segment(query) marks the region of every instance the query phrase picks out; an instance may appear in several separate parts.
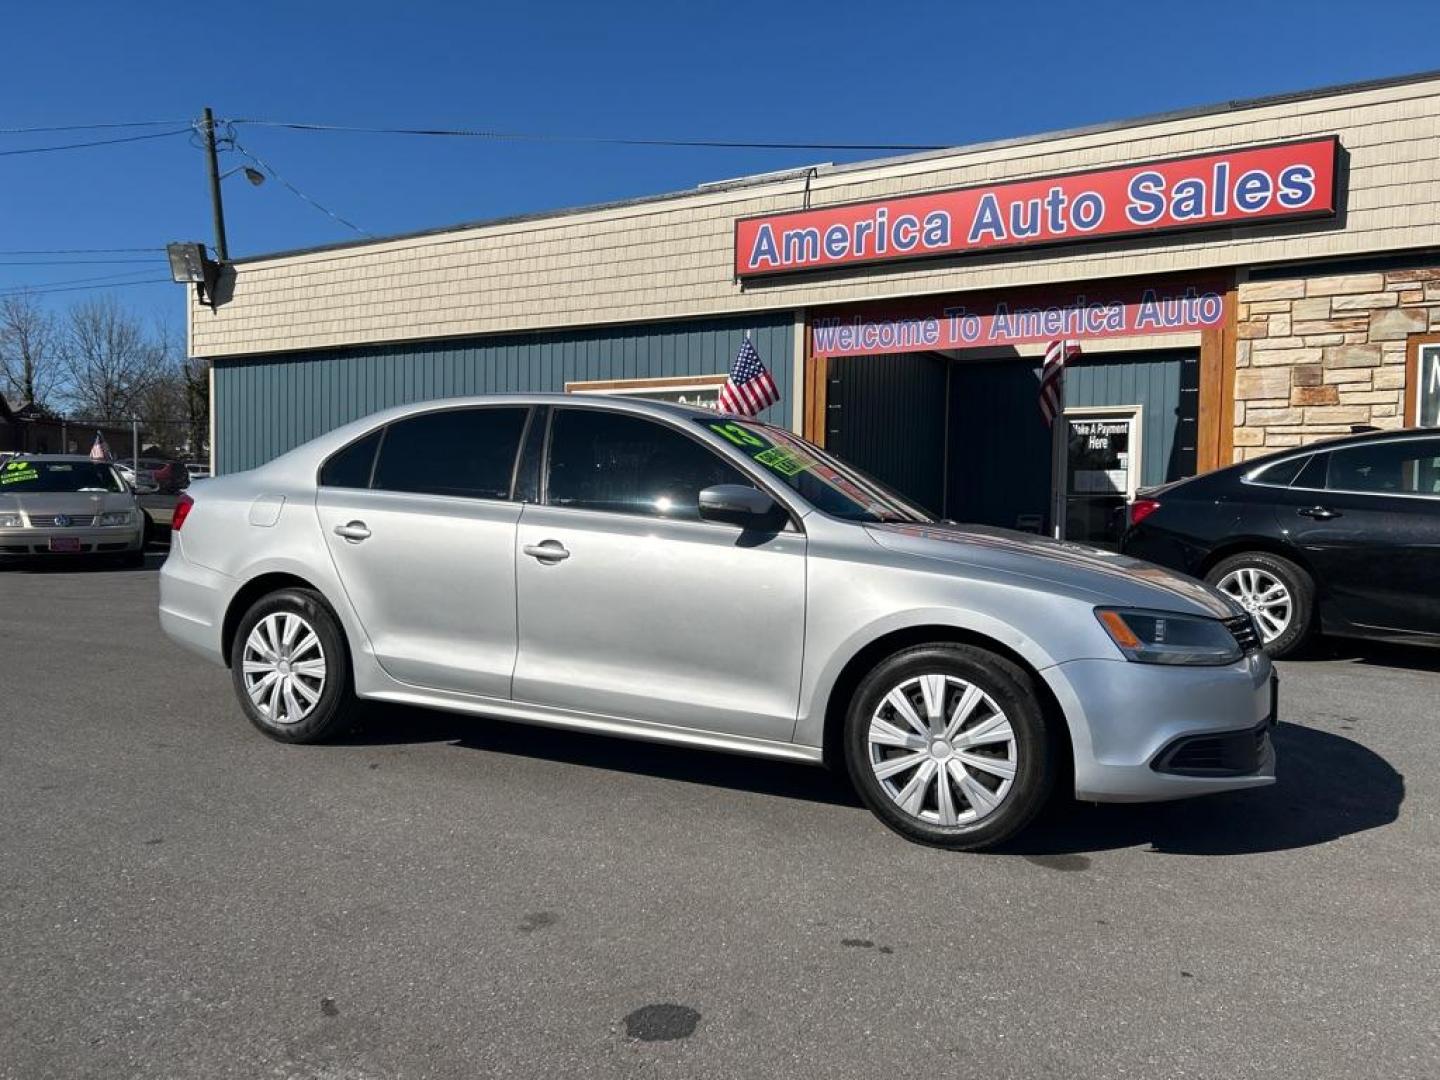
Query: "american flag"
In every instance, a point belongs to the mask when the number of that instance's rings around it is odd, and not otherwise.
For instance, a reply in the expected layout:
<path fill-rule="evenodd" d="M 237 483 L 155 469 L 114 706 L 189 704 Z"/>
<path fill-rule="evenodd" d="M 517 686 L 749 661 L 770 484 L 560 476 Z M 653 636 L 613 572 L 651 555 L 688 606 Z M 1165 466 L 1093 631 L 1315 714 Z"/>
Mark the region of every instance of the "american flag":
<path fill-rule="evenodd" d="M 1047 426 L 1053 426 L 1054 419 L 1061 412 L 1063 405 L 1063 376 L 1066 363 L 1080 354 L 1079 342 L 1060 340 L 1054 340 L 1047 345 L 1040 375 L 1039 405 Z"/>
<path fill-rule="evenodd" d="M 89 456 L 91 460 L 99 462 L 110 461 L 110 453 L 107 445 L 101 432 L 97 431 L 94 442 L 90 451 Z"/>
<path fill-rule="evenodd" d="M 780 400 L 780 394 L 773 380 L 747 334 L 740 347 L 726 382 L 719 391 L 719 406 L 725 412 L 753 416 Z"/>

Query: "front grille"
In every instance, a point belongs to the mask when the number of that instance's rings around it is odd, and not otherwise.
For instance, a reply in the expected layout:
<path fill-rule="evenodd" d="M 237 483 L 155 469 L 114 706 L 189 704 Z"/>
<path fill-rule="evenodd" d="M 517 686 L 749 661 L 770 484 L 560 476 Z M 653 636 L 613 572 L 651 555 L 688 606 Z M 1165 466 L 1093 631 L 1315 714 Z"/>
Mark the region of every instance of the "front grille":
<path fill-rule="evenodd" d="M 1261 649 L 1262 643 L 1251 615 L 1245 614 L 1223 620 L 1224 624 L 1233 636 L 1243 652 L 1248 653 Z"/>
<path fill-rule="evenodd" d="M 1260 768 L 1269 747 L 1269 723 L 1263 723 L 1255 728 L 1239 732 L 1183 737 L 1172 743 L 1156 757 L 1151 767 L 1157 772 L 1193 776 L 1236 776 L 1254 773 Z"/>
<path fill-rule="evenodd" d="M 48 528 L 65 527 L 84 528 L 93 526 L 96 518 L 92 515 L 63 515 L 67 518 L 68 526 L 58 526 L 56 519 L 57 515 L 29 515 L 31 526 L 37 528 Z"/>

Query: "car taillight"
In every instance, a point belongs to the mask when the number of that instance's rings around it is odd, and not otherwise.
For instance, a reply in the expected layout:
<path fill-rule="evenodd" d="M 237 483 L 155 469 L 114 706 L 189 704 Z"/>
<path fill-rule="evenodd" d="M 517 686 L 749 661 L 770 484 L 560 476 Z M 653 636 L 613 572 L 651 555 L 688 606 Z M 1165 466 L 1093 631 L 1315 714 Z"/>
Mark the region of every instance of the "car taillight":
<path fill-rule="evenodd" d="M 1129 506 L 1129 525 L 1134 526 L 1139 524 L 1161 507 L 1159 500 L 1142 498 L 1134 500 Z"/>
<path fill-rule="evenodd" d="M 183 493 L 178 496 L 173 512 L 171 527 L 172 532 L 179 532 L 194 503 L 193 497 Z"/>

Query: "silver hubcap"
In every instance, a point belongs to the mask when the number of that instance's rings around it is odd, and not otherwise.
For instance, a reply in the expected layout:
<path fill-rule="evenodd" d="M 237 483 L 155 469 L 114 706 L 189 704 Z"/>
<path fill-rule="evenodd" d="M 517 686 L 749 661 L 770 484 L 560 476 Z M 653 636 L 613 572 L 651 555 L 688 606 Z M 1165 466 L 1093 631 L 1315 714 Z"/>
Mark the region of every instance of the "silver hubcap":
<path fill-rule="evenodd" d="M 266 616 L 258 622 L 247 637 L 242 660 L 242 675 L 246 689 L 253 703 L 265 719 L 273 723 L 287 725 L 301 722 L 313 711 L 323 693 L 326 675 L 325 653 L 317 634 L 302 616 L 288 612 L 278 612 Z"/>
<path fill-rule="evenodd" d="M 887 694 L 873 713 L 867 735 L 869 761 L 875 776 L 888 797 L 907 814 L 923 822 L 948 826 L 973 824 L 991 815 L 1009 795 L 1019 765 L 1015 734 L 1005 714 L 988 694 L 959 677 L 929 674 L 906 679 Z"/>
<path fill-rule="evenodd" d="M 1284 633 L 1290 624 L 1293 613 L 1293 601 L 1287 587 L 1278 579 L 1264 570 L 1251 567 L 1240 567 L 1224 575 L 1217 584 L 1218 588 L 1239 602 L 1258 622 L 1264 643 L 1269 643 Z"/>

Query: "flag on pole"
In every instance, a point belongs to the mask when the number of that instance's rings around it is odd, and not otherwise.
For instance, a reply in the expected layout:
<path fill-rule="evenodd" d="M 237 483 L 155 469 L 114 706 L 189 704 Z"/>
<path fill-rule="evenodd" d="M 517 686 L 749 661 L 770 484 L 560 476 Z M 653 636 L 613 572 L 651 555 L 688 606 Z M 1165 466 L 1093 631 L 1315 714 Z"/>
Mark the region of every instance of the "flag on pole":
<path fill-rule="evenodd" d="M 99 462 L 105 462 L 111 460 L 111 456 L 107 445 L 101 432 L 97 430 L 94 442 L 90 451 L 89 456 L 91 460 Z"/>
<path fill-rule="evenodd" d="M 1040 376 L 1039 405 L 1047 426 L 1052 426 L 1055 418 L 1063 409 L 1063 376 L 1066 363 L 1080 354 L 1080 344 L 1074 341 L 1056 340 L 1047 344 Z"/>
<path fill-rule="evenodd" d="M 754 416 L 780 400 L 780 394 L 772 377 L 764 365 L 747 332 L 746 336 L 739 349 L 726 382 L 719 391 L 719 404 L 723 412 Z"/>

